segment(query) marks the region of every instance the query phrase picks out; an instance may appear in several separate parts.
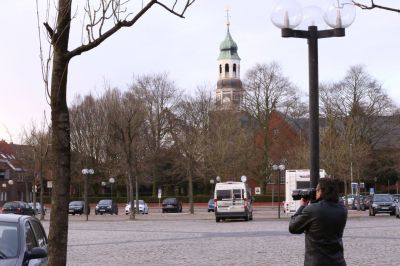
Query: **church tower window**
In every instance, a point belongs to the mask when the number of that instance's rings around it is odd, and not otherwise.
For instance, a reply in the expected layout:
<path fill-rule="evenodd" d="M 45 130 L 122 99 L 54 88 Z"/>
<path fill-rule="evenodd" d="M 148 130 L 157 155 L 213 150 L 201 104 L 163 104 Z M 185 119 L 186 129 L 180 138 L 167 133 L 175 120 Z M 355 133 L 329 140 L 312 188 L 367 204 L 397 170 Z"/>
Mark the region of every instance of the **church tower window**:
<path fill-rule="evenodd" d="M 225 76 L 226 78 L 229 77 L 229 64 L 225 64 Z"/>

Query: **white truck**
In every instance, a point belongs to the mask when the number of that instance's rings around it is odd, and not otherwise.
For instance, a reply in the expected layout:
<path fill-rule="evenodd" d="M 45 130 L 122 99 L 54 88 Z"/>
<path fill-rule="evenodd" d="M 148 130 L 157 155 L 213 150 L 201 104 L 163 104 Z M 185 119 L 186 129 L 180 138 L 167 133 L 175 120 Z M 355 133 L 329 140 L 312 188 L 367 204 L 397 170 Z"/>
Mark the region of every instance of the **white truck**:
<path fill-rule="evenodd" d="M 293 190 L 300 189 L 305 189 L 310 188 L 310 169 L 295 169 L 293 170 L 286 170 L 285 175 L 285 191 L 284 212 L 287 214 L 295 213 L 300 206 L 299 200 L 293 200 L 292 195 Z M 320 178 L 325 178 L 326 174 L 325 170 L 320 169 Z"/>

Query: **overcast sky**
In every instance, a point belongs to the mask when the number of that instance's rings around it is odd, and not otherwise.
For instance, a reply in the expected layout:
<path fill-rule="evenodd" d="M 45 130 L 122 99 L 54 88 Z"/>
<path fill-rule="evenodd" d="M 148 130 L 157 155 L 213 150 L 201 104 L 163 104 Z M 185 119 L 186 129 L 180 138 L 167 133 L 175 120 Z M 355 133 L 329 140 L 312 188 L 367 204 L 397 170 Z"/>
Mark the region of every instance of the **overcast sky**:
<path fill-rule="evenodd" d="M 131 28 L 123 29 L 93 50 L 72 59 L 69 70 L 68 87 L 68 102 L 70 103 L 77 94 L 84 95 L 91 93 L 97 96 L 103 94 L 105 82 L 124 90 L 131 83 L 133 75 L 167 72 L 170 78 L 175 81 L 178 87 L 190 94 L 197 87 L 205 84 L 212 88 L 216 85 L 218 75 L 217 60 L 219 53 L 219 46 L 226 34 L 226 6 L 230 9 L 230 31 L 239 48 L 238 52 L 241 59 L 241 73 L 242 79 L 247 71 L 257 63 L 268 63 L 275 60 L 282 66 L 284 74 L 306 94 L 308 90 L 308 66 L 307 41 L 302 39 L 285 39 L 280 37 L 280 31 L 270 22 L 270 15 L 277 0 L 197 0 L 187 13 L 184 19 L 173 16 L 159 7 L 153 8 Z M 46 101 L 39 57 L 39 47 L 35 0 L 1 0 L 0 7 L 4 11 L 0 17 L 0 84 L 1 92 L 0 139 L 19 143 L 21 134 L 24 128 L 28 129 L 32 123 L 40 125 L 45 113 L 50 120 L 50 109 Z M 319 41 L 319 65 L 320 81 L 336 81 L 342 79 L 351 65 L 363 64 L 371 75 L 382 83 L 387 93 L 396 103 L 400 105 L 400 15 L 393 12 L 376 10 L 364 11 L 357 9 L 357 16 L 352 26 L 346 29 L 346 37 L 323 39 Z M 71 34 L 70 50 L 80 43 L 80 21 L 74 21 L 75 25 Z M 400 8 L 400 0 L 375 0 L 378 3 Z M 310 0 L 299 0 L 304 4 L 322 1 Z"/>

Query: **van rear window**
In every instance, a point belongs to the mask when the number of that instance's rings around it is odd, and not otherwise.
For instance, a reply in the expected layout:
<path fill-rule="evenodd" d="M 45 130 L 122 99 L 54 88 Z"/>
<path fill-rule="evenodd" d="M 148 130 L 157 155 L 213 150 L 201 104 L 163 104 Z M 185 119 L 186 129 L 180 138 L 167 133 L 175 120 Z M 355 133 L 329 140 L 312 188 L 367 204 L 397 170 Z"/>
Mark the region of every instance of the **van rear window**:
<path fill-rule="evenodd" d="M 243 190 L 239 189 L 233 189 L 233 194 L 235 199 L 241 199 L 243 194 Z"/>
<path fill-rule="evenodd" d="M 217 200 L 231 199 L 231 190 L 217 190 Z"/>

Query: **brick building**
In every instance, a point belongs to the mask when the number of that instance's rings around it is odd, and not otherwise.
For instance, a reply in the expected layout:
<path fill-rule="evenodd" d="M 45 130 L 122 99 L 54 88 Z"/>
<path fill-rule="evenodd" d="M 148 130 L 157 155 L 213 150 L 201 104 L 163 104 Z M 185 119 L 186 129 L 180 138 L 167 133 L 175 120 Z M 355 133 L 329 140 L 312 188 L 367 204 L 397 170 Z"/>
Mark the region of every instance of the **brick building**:
<path fill-rule="evenodd" d="M 29 166 L 23 156 L 31 152 L 28 146 L 18 145 L 12 143 L 8 143 L 1 139 L 0 144 L 0 206 L 4 204 L 7 201 L 20 200 L 27 201 L 31 198 L 32 194 L 31 190 L 33 177 L 32 171 L 29 170 Z"/>

